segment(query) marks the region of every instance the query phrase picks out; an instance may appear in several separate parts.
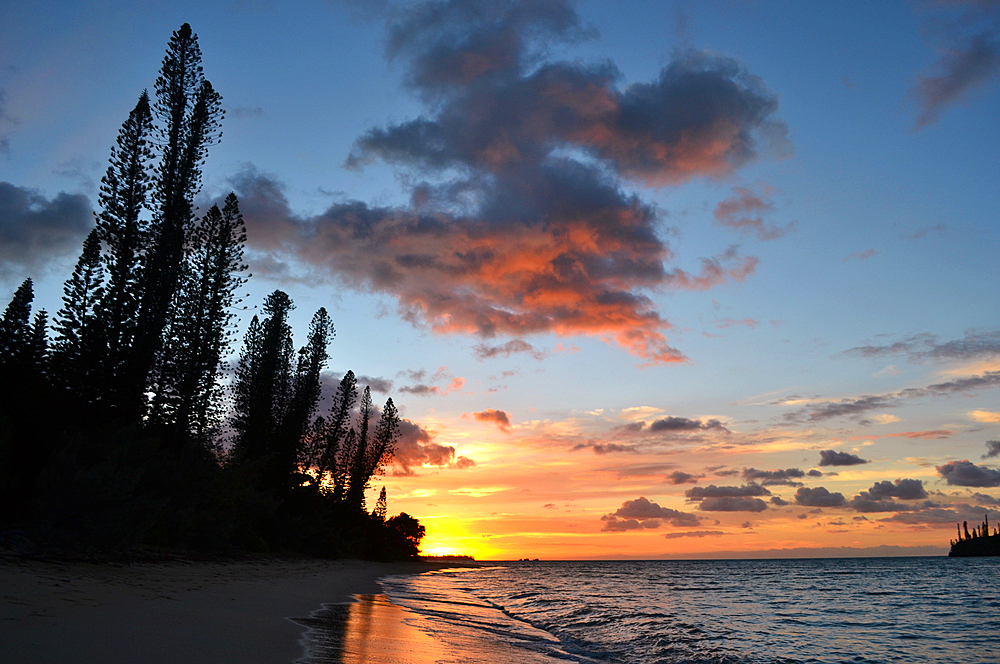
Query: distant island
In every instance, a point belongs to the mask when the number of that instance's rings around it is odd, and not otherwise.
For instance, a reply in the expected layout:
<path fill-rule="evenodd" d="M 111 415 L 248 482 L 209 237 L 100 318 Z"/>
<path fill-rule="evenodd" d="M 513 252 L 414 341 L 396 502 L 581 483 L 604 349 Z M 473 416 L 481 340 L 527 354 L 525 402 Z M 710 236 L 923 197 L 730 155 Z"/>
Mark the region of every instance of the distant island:
<path fill-rule="evenodd" d="M 973 557 L 1000 556 L 1000 528 L 995 529 L 991 535 L 988 523 L 988 517 L 984 516 L 984 520 L 980 527 L 974 527 L 970 533 L 967 521 L 958 527 L 958 539 L 951 541 L 950 557 Z"/>

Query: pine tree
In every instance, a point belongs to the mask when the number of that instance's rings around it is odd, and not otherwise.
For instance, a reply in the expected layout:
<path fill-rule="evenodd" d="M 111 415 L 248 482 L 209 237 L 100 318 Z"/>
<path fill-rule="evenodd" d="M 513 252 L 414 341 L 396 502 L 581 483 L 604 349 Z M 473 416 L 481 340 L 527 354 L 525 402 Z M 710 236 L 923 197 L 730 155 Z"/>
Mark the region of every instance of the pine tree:
<path fill-rule="evenodd" d="M 157 131 L 160 155 L 152 186 L 155 209 L 151 232 L 151 245 L 143 263 L 143 288 L 130 367 L 128 390 L 142 395 L 169 322 L 170 307 L 179 285 L 185 246 L 193 219 L 193 199 L 200 187 L 202 165 L 208 149 L 220 136 L 219 125 L 222 115 L 221 98 L 203 76 L 200 49 L 189 25 L 185 23 L 171 38 L 154 88 L 156 100 L 153 106 L 153 114 L 161 123 Z M 145 408 L 140 401 L 133 401 L 132 408 L 136 416 Z"/>
<path fill-rule="evenodd" d="M 29 278 L 24 281 L 15 292 L 0 321 L 0 378 L 8 385 L 13 385 L 10 381 L 14 374 L 22 370 L 29 356 L 31 329 L 29 322 L 33 297 L 33 281 Z"/>
<path fill-rule="evenodd" d="M 104 357 L 104 336 L 97 308 L 103 295 L 103 270 L 101 262 L 99 233 L 95 227 L 88 235 L 83 244 L 82 252 L 71 276 L 64 284 L 63 306 L 57 313 L 54 327 L 56 334 L 53 351 L 52 364 L 53 377 L 70 397 L 82 403 L 91 402 L 98 397 L 100 385 L 104 382 L 101 374 Z"/>
<path fill-rule="evenodd" d="M 152 418 L 157 422 L 171 425 L 176 443 L 189 434 L 204 442 L 218 423 L 220 392 L 218 382 L 222 359 L 229 347 L 236 291 L 246 280 L 238 274 L 247 268 L 242 262 L 246 233 L 236 196 L 230 193 L 222 210 L 212 205 L 194 231 L 182 273 L 181 286 L 174 298 L 174 315 L 159 357 Z"/>
<path fill-rule="evenodd" d="M 153 127 L 148 94 L 143 90 L 134 109 L 120 129 L 116 146 L 112 147 L 109 167 L 101 183 L 99 202 L 101 209 L 97 224 L 100 239 L 105 248 L 104 263 L 108 279 L 101 305 L 101 316 L 107 341 L 105 387 L 110 404 L 120 406 L 124 397 L 121 393 L 121 383 L 124 366 L 129 356 L 137 322 L 137 311 L 141 296 L 140 263 L 146 251 L 149 238 L 148 221 L 141 218 L 146 203 L 150 177 L 149 168 L 153 155 L 150 143 Z"/>
<path fill-rule="evenodd" d="M 327 475 L 333 478 L 336 499 L 340 498 L 346 485 L 345 474 L 338 466 L 338 459 L 341 455 L 341 448 L 350 428 L 350 414 L 357 397 L 357 382 L 354 372 L 349 370 L 342 379 L 334 396 L 329 415 L 313 440 L 313 444 L 308 457 L 304 462 L 307 467 L 314 466 L 321 476 Z"/>
<path fill-rule="evenodd" d="M 335 333 L 332 322 L 325 308 L 321 308 L 315 313 L 310 325 L 308 342 L 299 352 L 297 366 L 293 381 L 293 396 L 282 429 L 288 445 L 296 451 L 297 458 L 308 468 L 311 460 L 309 447 L 304 444 L 306 435 L 320 400 L 320 377 L 329 357 L 327 349 L 331 340 Z"/>
<path fill-rule="evenodd" d="M 232 424 L 236 434 L 235 446 L 238 460 L 262 465 L 265 483 L 272 486 L 281 485 L 294 470 L 295 450 L 287 450 L 280 432 L 291 398 L 291 368 L 292 346 L 291 330 L 287 322 L 288 314 L 294 306 L 286 293 L 276 289 L 265 301 L 264 308 L 267 318 L 255 325 L 253 321 L 247 334 L 237 370 L 237 384 L 235 388 L 234 412 Z"/>
<path fill-rule="evenodd" d="M 386 521 L 387 511 L 387 495 L 385 485 L 381 489 L 381 490 L 374 509 L 372 513 L 373 517 L 382 522 Z"/>
<path fill-rule="evenodd" d="M 366 475 L 366 458 L 369 442 L 369 426 L 374 410 L 369 387 L 366 385 L 359 407 L 359 427 L 356 447 L 353 453 L 347 497 L 348 506 L 364 509 L 365 498 L 364 493 L 367 486 L 368 477 Z"/>

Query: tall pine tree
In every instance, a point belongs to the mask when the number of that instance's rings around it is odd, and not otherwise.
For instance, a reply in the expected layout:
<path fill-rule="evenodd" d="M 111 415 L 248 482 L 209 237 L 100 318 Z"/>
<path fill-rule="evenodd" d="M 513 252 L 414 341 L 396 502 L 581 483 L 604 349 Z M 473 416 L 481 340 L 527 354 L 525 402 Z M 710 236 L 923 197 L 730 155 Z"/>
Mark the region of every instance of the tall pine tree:
<path fill-rule="evenodd" d="M 141 296 L 141 261 L 147 250 L 149 235 L 148 220 L 141 218 L 146 205 L 150 179 L 149 169 L 153 156 L 151 145 L 153 126 L 148 94 L 143 90 L 135 107 L 119 131 L 116 146 L 112 147 L 109 167 L 101 182 L 99 198 L 100 212 L 97 223 L 100 239 L 105 249 L 104 259 L 107 281 L 100 313 L 107 342 L 106 351 L 105 397 L 111 407 L 121 407 L 125 398 L 121 391 L 124 367 L 129 358 L 137 321 L 137 311 Z"/>
<path fill-rule="evenodd" d="M 220 138 L 221 98 L 203 76 L 200 49 L 189 25 L 185 23 L 172 35 L 154 89 L 153 115 L 160 123 L 156 134 L 161 156 L 153 178 L 152 194 L 155 207 L 151 232 L 151 244 L 143 265 L 143 289 L 128 375 L 128 389 L 136 396 L 143 395 L 170 320 L 171 306 L 179 285 L 185 246 L 193 219 L 193 199 L 201 185 L 201 168 L 209 146 Z M 146 407 L 140 398 L 132 402 L 131 409 L 134 416 L 140 416 Z"/>
<path fill-rule="evenodd" d="M 56 314 L 54 327 L 56 334 L 54 341 L 51 367 L 54 381 L 62 389 L 64 394 L 78 404 L 91 403 L 97 400 L 101 392 L 100 387 L 104 382 L 103 372 L 104 354 L 104 334 L 98 309 L 103 293 L 104 272 L 101 262 L 99 232 L 95 227 L 88 235 L 83 244 L 81 255 L 70 278 L 64 284 L 63 306 Z"/>

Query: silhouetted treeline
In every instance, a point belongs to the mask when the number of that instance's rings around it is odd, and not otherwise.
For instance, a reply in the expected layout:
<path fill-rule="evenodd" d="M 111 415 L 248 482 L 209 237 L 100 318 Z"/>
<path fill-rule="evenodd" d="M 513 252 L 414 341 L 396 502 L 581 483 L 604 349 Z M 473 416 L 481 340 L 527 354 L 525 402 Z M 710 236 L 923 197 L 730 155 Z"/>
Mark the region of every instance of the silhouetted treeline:
<path fill-rule="evenodd" d="M 950 541 L 951 547 L 949 557 L 969 557 L 1000 556 L 1000 528 L 995 528 L 991 534 L 988 521 L 988 515 L 984 515 L 984 521 L 979 527 L 974 526 L 970 533 L 967 520 L 958 527 L 958 539 Z"/>
<path fill-rule="evenodd" d="M 44 309 L 32 316 L 33 284 L 29 278 L 16 291 L 0 323 L 0 532 L 22 532 L 43 546 L 108 552 L 142 546 L 210 550 L 291 550 L 323 555 L 361 555 L 380 558 L 415 557 L 424 528 L 406 514 L 387 519 L 384 490 L 372 515 L 365 511 L 365 490 L 392 457 L 400 420 L 391 399 L 378 411 L 366 387 L 360 398 L 353 371 L 344 376 L 327 412 L 320 414 L 320 381 L 335 328 L 325 308 L 314 314 L 305 346 L 295 352 L 288 316 L 294 305 L 288 294 L 276 289 L 249 323 L 235 368 L 228 367 L 239 311 L 247 310 L 238 292 L 250 276 L 243 260 L 246 231 L 234 193 L 199 216 L 193 202 L 209 147 L 220 138 L 221 98 L 203 74 L 197 38 L 186 23 L 171 36 L 152 98 L 144 90 L 120 131 L 100 187 L 98 219 L 63 290 L 62 306 L 51 320 Z"/>

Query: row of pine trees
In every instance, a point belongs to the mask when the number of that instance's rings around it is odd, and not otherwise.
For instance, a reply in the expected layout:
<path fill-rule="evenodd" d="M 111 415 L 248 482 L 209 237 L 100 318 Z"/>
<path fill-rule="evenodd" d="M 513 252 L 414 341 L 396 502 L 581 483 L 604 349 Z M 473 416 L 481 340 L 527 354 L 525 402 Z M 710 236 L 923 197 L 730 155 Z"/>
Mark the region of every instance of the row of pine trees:
<path fill-rule="evenodd" d="M 306 343 L 296 352 L 288 319 L 294 305 L 288 294 L 276 289 L 249 323 L 235 367 L 229 367 L 238 313 L 248 309 L 238 293 L 250 276 L 244 263 L 245 225 L 234 193 L 199 217 L 194 205 L 208 149 L 221 138 L 222 99 L 202 73 L 199 41 L 186 23 L 172 35 L 151 98 L 144 90 L 118 134 L 100 190 L 97 224 L 84 241 L 79 260 L 63 289 L 62 306 L 50 321 L 45 309 L 32 314 L 33 284 L 29 278 L 17 289 L 0 322 L 0 379 L 5 395 L 0 406 L 0 531 L 28 533 L 33 539 L 102 548 L 143 545 L 306 550 L 314 553 L 392 556 L 414 555 L 424 529 L 406 514 L 386 520 L 384 493 L 372 515 L 365 513 L 365 490 L 390 460 L 399 431 L 399 416 L 390 398 L 379 413 L 366 387 L 359 398 L 356 376 L 348 371 L 339 385 L 327 415 L 318 415 L 323 373 L 335 328 L 325 308 L 313 315 Z"/>

